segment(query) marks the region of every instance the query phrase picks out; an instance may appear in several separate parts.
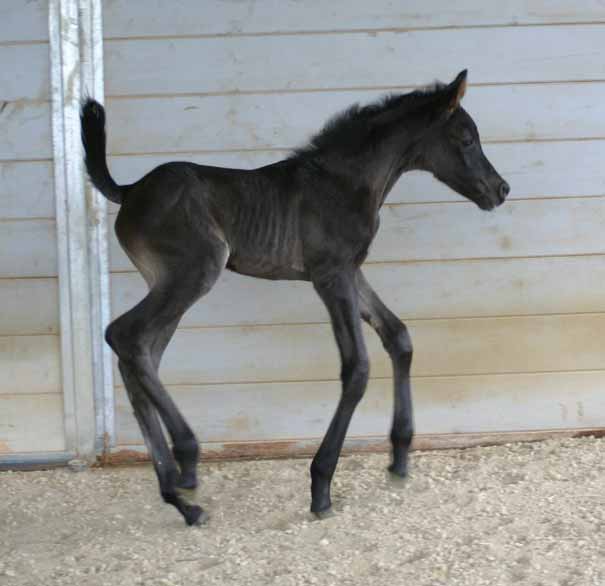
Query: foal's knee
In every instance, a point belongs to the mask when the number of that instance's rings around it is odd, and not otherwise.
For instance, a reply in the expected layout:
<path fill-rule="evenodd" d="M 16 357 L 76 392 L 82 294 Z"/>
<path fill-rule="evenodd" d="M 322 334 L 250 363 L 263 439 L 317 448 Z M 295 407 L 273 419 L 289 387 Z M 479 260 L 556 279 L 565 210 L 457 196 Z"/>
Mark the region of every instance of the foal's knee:
<path fill-rule="evenodd" d="M 385 345 L 388 352 L 392 358 L 409 366 L 411 363 L 413 353 L 413 349 L 411 337 L 407 328 L 402 322 L 398 321 L 394 326 L 387 340 Z"/>
<path fill-rule="evenodd" d="M 341 378 L 343 385 L 344 396 L 350 401 L 355 404 L 361 400 L 365 392 L 369 377 L 369 361 L 366 355 L 364 355 L 343 363 L 341 374 Z"/>

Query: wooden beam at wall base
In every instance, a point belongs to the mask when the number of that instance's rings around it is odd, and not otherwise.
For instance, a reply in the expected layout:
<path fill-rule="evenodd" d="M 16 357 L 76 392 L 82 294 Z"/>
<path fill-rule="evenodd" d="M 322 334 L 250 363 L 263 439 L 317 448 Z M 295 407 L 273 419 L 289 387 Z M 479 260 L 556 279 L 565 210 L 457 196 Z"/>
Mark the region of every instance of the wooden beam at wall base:
<path fill-rule="evenodd" d="M 435 434 L 422 434 L 415 437 L 412 446 L 412 451 L 423 451 L 493 446 L 510 443 L 543 441 L 550 439 L 560 439 L 584 437 L 605 437 L 605 428 L 579 428 L 574 429 L 499 432 L 487 433 Z M 202 444 L 201 462 L 231 461 L 263 459 L 305 458 L 313 456 L 321 443 L 321 437 L 305 440 L 290 440 L 255 442 L 214 443 Z M 113 466 L 149 462 L 150 458 L 143 445 L 120 447 L 98 459 L 97 463 L 102 466 Z M 343 449 L 343 455 L 370 453 L 389 453 L 390 445 L 384 437 L 359 437 L 346 440 Z"/>
<path fill-rule="evenodd" d="M 605 437 L 605 428 L 581 428 L 579 429 L 548 430 L 517 432 L 447 434 L 424 434 L 416 436 L 412 447 L 413 451 L 424 451 L 492 446 L 510 443 L 544 441 L 550 439 L 560 439 L 584 437 Z M 314 454 L 320 443 L 320 438 L 309 440 L 293 440 L 262 442 L 218 443 L 206 444 L 202 445 L 202 462 L 235 461 L 264 459 L 308 458 Z M 72 452 L 60 452 L 56 453 L 33 453 L 13 454 L 0 456 L 0 471 L 11 470 L 37 470 L 64 466 L 77 455 Z M 148 463 L 151 459 L 143 446 L 124 446 L 97 458 L 97 466 L 115 466 Z M 383 438 L 373 437 L 347 439 L 343 451 L 343 455 L 370 453 L 388 453 L 390 444 Z"/>

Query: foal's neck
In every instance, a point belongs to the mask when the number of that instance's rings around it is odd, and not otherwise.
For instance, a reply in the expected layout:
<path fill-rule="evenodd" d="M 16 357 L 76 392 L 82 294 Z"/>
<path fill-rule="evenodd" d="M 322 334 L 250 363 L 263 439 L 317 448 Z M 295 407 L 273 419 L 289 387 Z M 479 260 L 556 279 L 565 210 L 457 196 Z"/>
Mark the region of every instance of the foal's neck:
<path fill-rule="evenodd" d="M 354 108 L 344 113 L 315 137 L 311 142 L 311 147 L 302 150 L 300 156 L 308 159 L 340 181 L 353 198 L 361 194 L 370 201 L 364 208 L 375 213 L 379 211 L 392 187 L 404 172 L 417 169 L 426 169 L 423 153 L 424 138 L 435 120 L 438 93 L 415 93 L 388 98 L 382 103 L 360 109 Z"/>
<path fill-rule="evenodd" d="M 372 201 L 370 207 L 378 212 L 384 203 L 389 193 L 403 173 L 414 170 L 425 170 L 421 146 L 421 140 L 425 131 L 425 127 L 421 128 L 415 120 L 410 123 L 404 119 L 394 127 L 385 130 L 382 136 L 355 155 L 350 157 L 351 167 L 357 169 L 357 176 L 356 180 L 360 182 L 360 186 Z"/>

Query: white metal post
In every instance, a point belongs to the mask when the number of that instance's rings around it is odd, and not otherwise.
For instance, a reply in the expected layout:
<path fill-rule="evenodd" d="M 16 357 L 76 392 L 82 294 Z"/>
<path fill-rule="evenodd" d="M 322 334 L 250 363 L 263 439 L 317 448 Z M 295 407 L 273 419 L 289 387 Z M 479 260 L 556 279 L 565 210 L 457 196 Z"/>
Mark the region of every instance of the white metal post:
<path fill-rule="evenodd" d="M 99 450 L 113 441 L 113 389 L 110 354 L 104 346 L 103 331 L 109 321 L 109 298 L 105 199 L 88 185 L 85 177 L 80 136 L 79 110 L 82 99 L 88 95 L 102 101 L 103 92 L 101 0 L 50 0 L 49 13 L 52 101 L 53 140 L 58 248 L 62 354 L 66 448 L 87 459 L 92 459 Z"/>
<path fill-rule="evenodd" d="M 91 264 L 90 268 L 92 301 L 91 314 L 92 318 L 95 388 L 97 432 L 97 451 L 107 449 L 115 443 L 114 409 L 114 392 L 112 370 L 112 355 L 109 347 L 104 341 L 104 332 L 111 318 L 107 225 L 107 200 L 87 181 L 85 185 L 89 212 L 89 247 Z M 104 91 L 102 4 L 101 0 L 79 0 L 81 11 L 81 40 L 82 76 L 85 93 L 103 103 Z"/>

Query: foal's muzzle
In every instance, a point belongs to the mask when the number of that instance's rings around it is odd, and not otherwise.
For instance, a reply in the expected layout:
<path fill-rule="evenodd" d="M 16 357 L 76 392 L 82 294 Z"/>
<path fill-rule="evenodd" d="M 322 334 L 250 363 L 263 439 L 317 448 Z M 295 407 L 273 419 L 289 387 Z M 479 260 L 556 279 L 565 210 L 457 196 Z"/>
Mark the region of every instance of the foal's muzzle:
<path fill-rule="evenodd" d="M 503 203 L 510 192 L 510 185 L 505 181 L 501 179 L 496 185 L 485 190 L 477 202 L 479 207 L 484 210 L 490 211 L 499 206 Z M 485 188 L 490 184 L 484 183 Z"/>
<path fill-rule="evenodd" d="M 505 181 L 503 180 L 500 185 L 498 189 L 498 197 L 499 201 L 498 205 L 502 204 L 510 192 L 510 188 L 509 184 Z"/>

